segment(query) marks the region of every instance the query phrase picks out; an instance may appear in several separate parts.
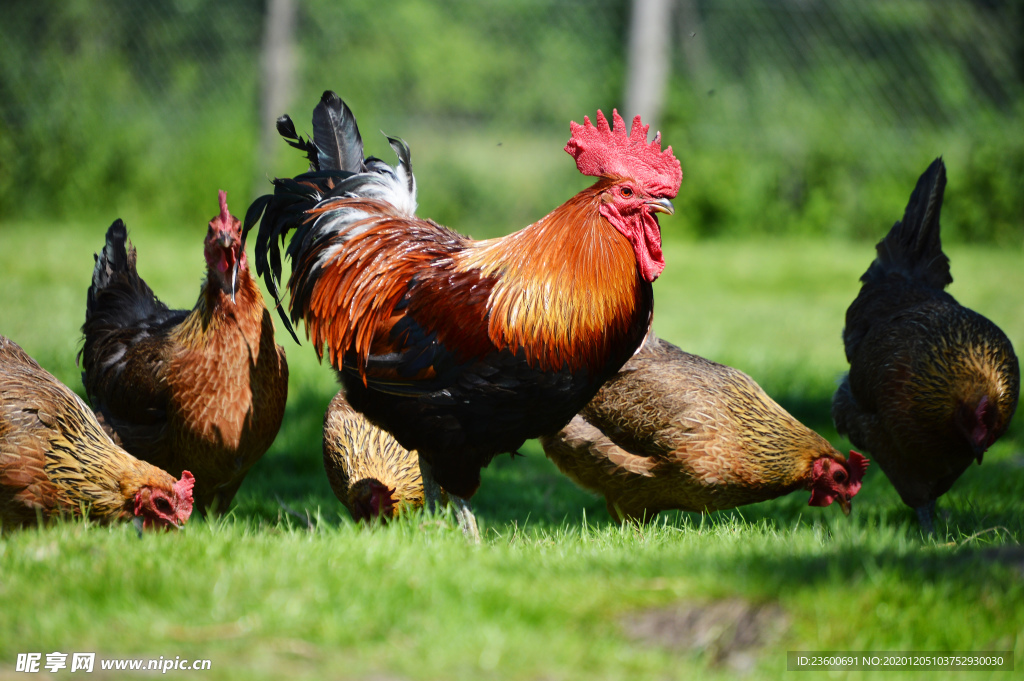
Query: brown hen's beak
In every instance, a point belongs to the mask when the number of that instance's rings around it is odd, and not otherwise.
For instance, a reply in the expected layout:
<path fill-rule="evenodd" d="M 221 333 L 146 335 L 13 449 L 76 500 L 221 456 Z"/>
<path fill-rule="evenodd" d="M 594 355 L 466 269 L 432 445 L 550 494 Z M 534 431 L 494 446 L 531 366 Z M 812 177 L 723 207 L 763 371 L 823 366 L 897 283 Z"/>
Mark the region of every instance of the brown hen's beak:
<path fill-rule="evenodd" d="M 240 258 L 236 256 L 232 249 L 233 235 L 222 232 L 219 236 L 217 242 L 221 247 L 227 251 L 231 252 L 232 257 L 231 278 L 231 296 L 232 304 L 234 304 L 236 295 L 238 272 Z"/>
<path fill-rule="evenodd" d="M 659 199 L 653 199 L 646 202 L 652 211 L 665 213 L 669 215 L 674 215 L 674 205 L 667 199 L 661 198 Z"/>
<path fill-rule="evenodd" d="M 845 496 L 839 496 L 838 502 L 845 516 L 850 516 L 851 510 L 852 500 Z"/>

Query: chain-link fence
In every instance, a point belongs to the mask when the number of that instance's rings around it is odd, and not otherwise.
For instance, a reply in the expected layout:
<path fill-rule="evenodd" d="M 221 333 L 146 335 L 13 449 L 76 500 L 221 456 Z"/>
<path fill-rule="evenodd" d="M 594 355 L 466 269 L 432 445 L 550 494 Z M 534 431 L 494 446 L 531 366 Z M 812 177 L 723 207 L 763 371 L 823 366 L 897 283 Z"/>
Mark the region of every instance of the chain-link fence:
<path fill-rule="evenodd" d="M 569 120 L 622 104 L 639 66 L 627 58 L 632 3 L 622 0 L 401 0 L 385 3 L 362 0 L 152 0 L 70 0 L 63 2 L 7 2 L 0 12 L 0 220 L 136 213 L 170 218 L 194 214 L 219 186 L 246 197 L 266 188 L 266 177 L 301 171 L 301 161 L 282 144 L 267 147 L 268 116 L 289 111 L 302 126 L 323 89 L 335 89 L 350 102 L 362 124 L 369 152 L 387 153 L 375 134 L 379 128 L 406 138 L 413 147 L 424 213 L 483 234 L 502 232 L 540 216 L 582 185 L 562 152 Z M 1020 179 L 1024 174 L 1024 3 L 998 0 L 826 1 L 822 0 L 667 1 L 670 14 L 667 87 L 659 120 L 666 140 L 680 154 L 686 174 L 677 229 L 700 235 L 753 230 L 867 234 L 893 206 L 870 207 L 904 195 L 932 157 L 946 153 L 952 182 L 977 193 L 975 213 L 953 218 L 952 234 L 1018 242 L 1024 211 Z"/>

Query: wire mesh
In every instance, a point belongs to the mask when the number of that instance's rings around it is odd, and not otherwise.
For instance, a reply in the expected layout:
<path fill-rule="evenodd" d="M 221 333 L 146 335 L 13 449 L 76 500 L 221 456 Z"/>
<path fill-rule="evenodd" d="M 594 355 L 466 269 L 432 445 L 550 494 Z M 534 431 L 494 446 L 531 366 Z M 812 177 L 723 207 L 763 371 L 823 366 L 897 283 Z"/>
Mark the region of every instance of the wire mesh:
<path fill-rule="evenodd" d="M 160 214 L 182 214 L 220 183 L 252 196 L 272 174 L 292 171 L 281 162 L 288 150 L 262 151 L 260 140 L 270 124 L 259 110 L 269 95 L 260 55 L 266 50 L 267 4 L 261 0 L 153 0 L 69 0 L 65 2 L 3 3 L 0 19 L 0 219 L 13 219 L 49 212 L 62 215 L 149 207 Z M 832 2 L 824 0 L 675 0 L 672 5 L 669 91 L 660 117 L 667 140 L 700 153 L 701 145 L 753 154 L 789 149 L 813 165 L 813 154 L 824 145 L 851 149 L 879 139 L 870 151 L 891 163 L 921 164 L 921 135 L 969 135 L 989 122 L 1019 118 L 1024 100 L 1024 4 L 1007 0 L 871 0 Z M 535 151 L 563 145 L 569 120 L 622 104 L 630 74 L 625 51 L 632 5 L 624 0 L 445 0 L 351 1 L 295 0 L 294 69 L 282 107 L 303 122 L 323 89 L 336 89 L 372 130 L 413 131 L 439 141 L 466 134 L 465 153 L 483 153 L 482 165 L 507 165 L 516 172 L 534 159 L 544 180 L 565 184 L 573 174 Z M 492 149 L 504 140 L 522 140 L 520 157 Z M 425 157 L 452 152 L 452 146 L 427 141 Z M 491 173 L 465 161 L 465 174 L 493 181 Z M 558 192 L 535 189 L 528 203 L 549 201 Z"/>

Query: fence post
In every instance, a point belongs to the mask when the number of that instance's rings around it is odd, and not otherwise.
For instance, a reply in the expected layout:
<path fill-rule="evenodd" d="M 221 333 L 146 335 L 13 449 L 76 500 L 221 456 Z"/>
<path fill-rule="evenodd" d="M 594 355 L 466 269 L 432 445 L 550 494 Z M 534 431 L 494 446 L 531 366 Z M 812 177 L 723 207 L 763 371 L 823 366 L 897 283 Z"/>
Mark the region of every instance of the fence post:
<path fill-rule="evenodd" d="M 670 71 L 671 47 L 671 15 L 673 0 L 633 0 L 631 14 L 628 50 L 624 118 L 628 119 L 638 114 L 642 116 L 645 124 L 651 125 L 653 130 L 657 130 L 664 104 L 665 92 Z"/>
<path fill-rule="evenodd" d="M 267 0 L 264 30 L 260 58 L 261 65 L 260 116 L 260 146 L 253 196 L 258 196 L 268 191 L 267 176 L 271 171 L 271 163 L 276 154 L 280 138 L 276 131 L 276 119 L 285 113 L 292 96 L 292 87 L 295 80 L 295 58 L 294 35 L 296 12 L 296 0 Z"/>

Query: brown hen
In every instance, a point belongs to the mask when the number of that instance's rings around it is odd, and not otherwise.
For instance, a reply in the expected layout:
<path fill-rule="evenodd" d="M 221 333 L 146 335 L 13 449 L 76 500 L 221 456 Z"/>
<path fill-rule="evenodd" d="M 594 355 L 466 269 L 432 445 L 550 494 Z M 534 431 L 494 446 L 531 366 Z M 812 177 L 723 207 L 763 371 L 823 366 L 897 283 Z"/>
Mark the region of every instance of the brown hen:
<path fill-rule="evenodd" d="M 845 513 L 849 513 L 851 498 L 859 491 L 867 460 L 854 451 L 848 460 L 819 435 L 801 424 L 765 393 L 747 374 L 686 352 L 651 334 L 643 347 L 559 434 L 540 438 L 547 455 L 561 471 L 582 486 L 605 496 L 610 515 L 617 520 L 649 520 L 662 510 L 713 511 L 764 501 L 802 489 L 811 491 L 810 506 L 826 506 L 837 500 Z"/>
<path fill-rule="evenodd" d="M 59 516 L 86 516 L 101 523 L 134 519 L 143 527 L 175 527 L 188 521 L 193 506 L 191 473 L 184 471 L 180 482 L 163 470 L 137 459 L 116 445 L 101 428 L 92 412 L 78 396 L 41 367 L 14 342 L 0 335 L 0 524 L 4 530 Z"/>
<path fill-rule="evenodd" d="M 833 418 L 839 432 L 872 454 L 907 505 L 916 509 L 923 528 L 932 533 L 935 500 L 947 491 L 973 461 L 981 463 L 984 452 L 1007 430 L 1019 398 L 1019 364 L 1009 339 L 992 321 L 961 305 L 943 289 L 952 282 L 948 257 L 942 252 L 939 221 L 946 179 L 945 165 L 937 158 L 920 178 L 912 194 L 903 217 L 877 246 L 877 256 L 862 278 L 862 290 L 848 309 L 843 337 L 850 370 L 833 397 Z"/>
<path fill-rule="evenodd" d="M 136 252 L 120 219 L 108 229 L 104 251 L 98 256 L 88 297 L 82 354 L 83 380 L 89 398 L 103 425 L 129 452 L 154 464 L 173 470 L 188 468 L 196 475 L 195 497 L 200 509 L 226 510 L 250 468 L 267 451 L 279 430 L 286 402 L 288 373 L 284 350 L 274 342 L 274 324 L 249 269 L 238 219 L 229 213 L 224 192 L 220 193 L 220 214 L 211 221 L 204 244 L 207 275 L 194 310 L 171 310 L 158 299 L 136 271 Z"/>

